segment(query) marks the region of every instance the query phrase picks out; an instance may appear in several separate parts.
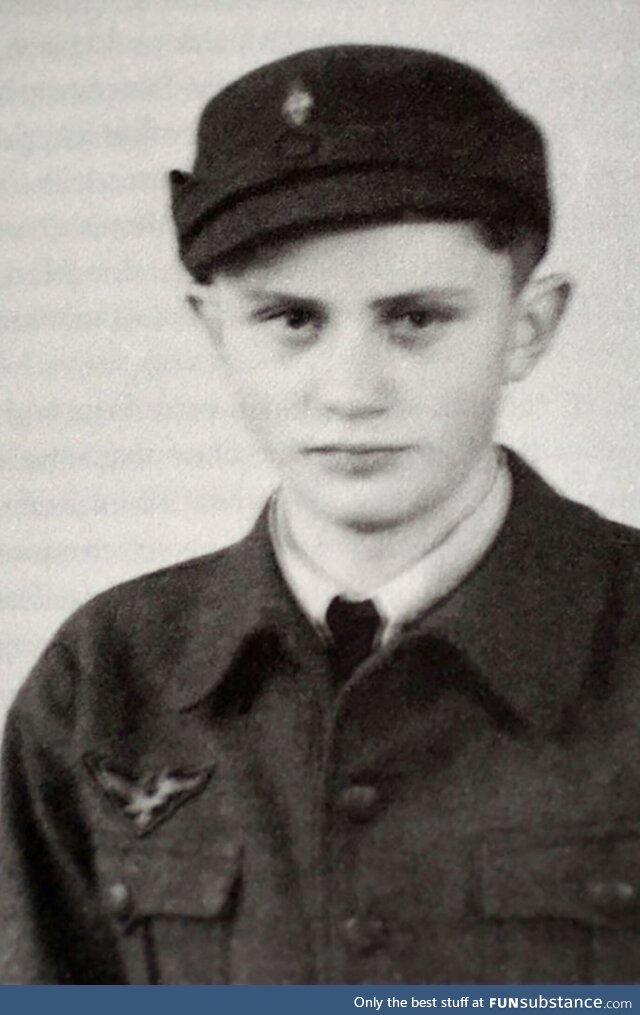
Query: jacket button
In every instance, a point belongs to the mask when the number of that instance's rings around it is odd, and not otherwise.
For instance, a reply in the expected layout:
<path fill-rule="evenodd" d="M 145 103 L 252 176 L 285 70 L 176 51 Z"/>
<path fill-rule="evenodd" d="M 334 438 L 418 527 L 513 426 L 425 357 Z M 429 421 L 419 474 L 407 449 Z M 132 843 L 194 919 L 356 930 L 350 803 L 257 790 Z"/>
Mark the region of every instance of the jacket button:
<path fill-rule="evenodd" d="M 620 880 L 592 880 L 587 883 L 587 891 L 590 901 L 601 910 L 614 913 L 626 910 L 638 904 L 638 894 L 634 885 L 628 882 Z"/>
<path fill-rule="evenodd" d="M 131 916 L 132 910 L 132 897 L 129 889 L 123 882 L 115 882 L 108 887 L 108 902 L 110 910 L 113 916 L 120 920 L 125 921 Z"/>
<path fill-rule="evenodd" d="M 351 951 L 365 955 L 377 950 L 382 946 L 386 937 L 386 929 L 384 923 L 379 918 L 353 915 L 343 921 L 341 928 L 343 939 Z"/>
<path fill-rule="evenodd" d="M 379 791 L 372 785 L 359 785 L 355 784 L 344 788 L 338 796 L 338 803 L 339 809 L 354 821 L 367 821 L 373 816 L 379 801 Z"/>

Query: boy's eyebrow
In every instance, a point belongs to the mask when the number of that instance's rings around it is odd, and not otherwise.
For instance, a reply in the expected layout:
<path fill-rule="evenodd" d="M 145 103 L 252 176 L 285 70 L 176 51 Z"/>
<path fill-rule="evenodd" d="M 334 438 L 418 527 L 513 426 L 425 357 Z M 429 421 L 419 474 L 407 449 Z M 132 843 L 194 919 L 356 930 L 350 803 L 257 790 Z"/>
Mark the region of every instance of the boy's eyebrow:
<path fill-rule="evenodd" d="M 434 301 L 468 298 L 472 295 L 472 290 L 466 287 L 450 286 L 434 286 L 402 293 L 392 294 L 375 299 L 370 305 L 376 309 L 397 305 Z"/>
<path fill-rule="evenodd" d="M 265 299 L 284 302 L 291 301 L 303 302 L 311 304 L 317 304 L 321 301 L 313 297 L 306 296 L 293 292 L 288 292 L 263 289 L 250 289 L 245 293 L 249 298 L 257 302 Z"/>
<path fill-rule="evenodd" d="M 437 300 L 469 298 L 472 294 L 472 290 L 466 287 L 448 286 L 435 286 L 422 289 L 385 295 L 372 300 L 369 305 L 374 309 L 378 309 L 402 303 L 423 302 Z M 256 301 L 270 299 L 283 302 L 292 300 L 301 301 L 311 304 L 319 304 L 323 301 L 317 298 L 299 293 L 279 291 L 264 289 L 249 289 L 246 295 L 251 299 Z"/>

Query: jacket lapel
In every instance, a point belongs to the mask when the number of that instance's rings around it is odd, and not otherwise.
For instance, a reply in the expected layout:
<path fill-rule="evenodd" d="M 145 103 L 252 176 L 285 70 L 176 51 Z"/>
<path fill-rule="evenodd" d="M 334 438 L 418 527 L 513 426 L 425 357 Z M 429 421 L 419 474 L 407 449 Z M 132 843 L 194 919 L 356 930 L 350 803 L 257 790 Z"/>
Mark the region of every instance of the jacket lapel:
<path fill-rule="evenodd" d="M 184 640 L 179 669 L 170 673 L 160 692 L 163 705 L 171 710 L 184 711 L 196 705 L 202 698 L 211 693 L 232 673 L 236 659 L 250 645 L 257 649 L 260 641 L 266 639 L 266 644 L 272 645 L 275 636 L 285 649 L 291 648 L 295 632 L 304 627 L 311 629 L 284 582 L 273 551 L 269 534 L 268 505 L 261 514 L 251 532 L 241 541 L 211 557 L 209 567 L 205 568 L 196 587 L 186 590 L 191 599 L 189 614 L 189 629 Z"/>
<path fill-rule="evenodd" d="M 501 696 L 529 726 L 549 729 L 561 727 L 584 682 L 594 677 L 594 642 L 603 619 L 611 581 L 610 549 L 602 520 L 588 509 L 562 498 L 511 452 L 509 462 L 514 480 L 513 502 L 504 527 L 486 557 L 462 585 L 423 620 L 420 633 L 444 637 L 469 659 L 493 692 Z"/>

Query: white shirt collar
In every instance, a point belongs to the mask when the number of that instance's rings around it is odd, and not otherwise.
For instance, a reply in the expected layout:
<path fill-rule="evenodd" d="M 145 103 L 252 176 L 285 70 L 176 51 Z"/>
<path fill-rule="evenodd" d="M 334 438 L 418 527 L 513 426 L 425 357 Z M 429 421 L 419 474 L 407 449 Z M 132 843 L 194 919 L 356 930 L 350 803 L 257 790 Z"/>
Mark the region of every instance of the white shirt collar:
<path fill-rule="evenodd" d="M 386 644 L 408 623 L 421 613 L 425 612 L 455 588 L 472 570 L 492 544 L 505 519 L 511 499 L 512 481 L 506 462 L 501 456 L 492 486 L 477 505 L 434 547 L 406 570 L 373 592 L 371 596 L 383 620 L 381 641 Z M 276 494 L 271 502 L 269 519 L 271 537 L 277 560 L 284 577 L 299 605 L 321 633 L 328 635 L 325 620 L 326 612 L 331 599 L 345 593 L 332 578 L 318 566 L 294 540 Z"/>

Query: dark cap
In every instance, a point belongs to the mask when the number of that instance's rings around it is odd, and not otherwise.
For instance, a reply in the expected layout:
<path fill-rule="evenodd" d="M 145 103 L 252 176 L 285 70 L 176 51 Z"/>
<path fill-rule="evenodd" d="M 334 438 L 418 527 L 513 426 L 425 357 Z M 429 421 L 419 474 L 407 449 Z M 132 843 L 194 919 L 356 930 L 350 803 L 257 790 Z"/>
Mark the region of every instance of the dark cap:
<path fill-rule="evenodd" d="M 197 280 L 204 281 L 216 263 L 238 250 L 287 233 L 359 221 L 380 220 L 411 211 L 437 217 L 501 221 L 536 232 L 542 255 L 548 240 L 551 213 L 542 134 L 534 122 L 513 106 L 490 79 L 471 67 L 436 53 L 388 46 L 345 45 L 305 51 L 261 67 L 233 83 L 209 100 L 200 120 L 193 173 L 171 172 L 172 207 L 182 262 Z"/>

